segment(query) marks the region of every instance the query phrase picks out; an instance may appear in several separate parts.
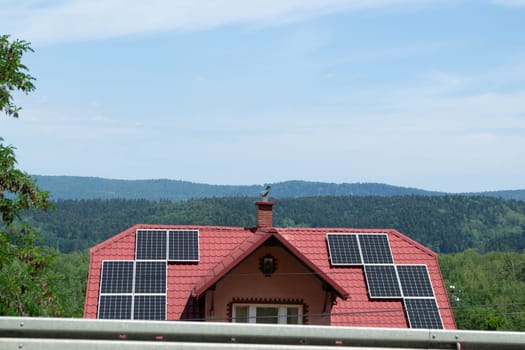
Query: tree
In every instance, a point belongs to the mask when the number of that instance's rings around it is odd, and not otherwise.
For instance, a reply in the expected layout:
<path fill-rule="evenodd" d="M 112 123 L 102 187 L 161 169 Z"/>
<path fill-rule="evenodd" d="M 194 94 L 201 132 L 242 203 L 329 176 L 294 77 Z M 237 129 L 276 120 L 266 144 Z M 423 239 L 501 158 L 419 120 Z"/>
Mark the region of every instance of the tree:
<path fill-rule="evenodd" d="M 24 211 L 31 208 L 48 210 L 48 193 L 38 189 L 34 180 L 27 174 L 16 168 L 16 160 L 13 146 L 4 146 L 2 137 L 0 139 L 0 315 L 56 315 L 58 311 L 56 304 L 56 298 L 47 269 L 53 257 L 37 245 L 38 237 L 36 230 L 22 221 L 21 216 Z M 9 37 L 3 34 L 0 38 L 0 110 L 17 119 L 20 108 L 13 103 L 12 91 L 19 90 L 26 93 L 34 90 L 33 77 L 26 73 L 27 69 L 21 62 L 22 53 L 32 50 L 27 42 L 19 40 L 9 42 Z"/>
<path fill-rule="evenodd" d="M 19 39 L 10 42 L 7 34 L 0 36 L 0 110 L 13 117 L 18 118 L 19 114 L 20 108 L 14 104 L 12 94 L 16 90 L 21 91 L 27 94 L 35 89 L 33 82 L 35 78 L 28 74 L 28 68 L 21 63 L 21 59 L 24 53 L 33 51 L 28 42 Z"/>

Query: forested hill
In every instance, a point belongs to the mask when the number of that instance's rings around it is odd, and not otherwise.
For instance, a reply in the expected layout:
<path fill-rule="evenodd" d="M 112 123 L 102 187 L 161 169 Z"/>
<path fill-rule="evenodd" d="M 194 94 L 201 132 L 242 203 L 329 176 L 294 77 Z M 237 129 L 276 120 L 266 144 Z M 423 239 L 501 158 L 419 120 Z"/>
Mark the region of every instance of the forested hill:
<path fill-rule="evenodd" d="M 280 227 L 295 226 L 324 227 L 386 228 L 395 228 L 435 251 L 443 253 L 461 252 L 469 248 L 475 248 L 481 252 L 492 251 L 522 251 L 525 247 L 525 202 L 477 196 L 407 196 L 377 197 L 373 196 L 315 197 L 277 200 L 274 209 L 274 226 Z M 38 212 L 27 213 L 29 222 L 39 228 L 46 244 L 66 252 L 86 249 L 137 223 L 217 225 L 252 227 L 255 222 L 255 197 L 249 198 L 226 198 L 204 199 L 179 202 L 113 199 L 109 200 L 61 200 L 56 203 L 56 209 L 47 214 Z"/>
<path fill-rule="evenodd" d="M 504 190 L 500 191 L 494 191 L 482 192 L 472 193 L 472 195 L 476 195 L 492 197 L 517 200 L 525 201 L 525 190 Z"/>
<path fill-rule="evenodd" d="M 156 180 L 120 180 L 89 177 L 61 176 L 44 176 L 34 175 L 38 185 L 42 189 L 50 192 L 52 199 L 137 199 L 178 201 L 192 199 L 222 197 L 257 197 L 263 188 L 263 185 L 238 186 L 230 185 L 210 185 L 177 180 L 160 179 Z M 274 198 L 292 198 L 316 196 L 346 196 L 350 195 L 371 196 L 434 195 L 439 193 L 412 188 L 408 188 L 376 183 L 355 183 L 351 184 L 345 183 L 341 184 L 303 181 L 288 181 L 271 184 Z"/>
<path fill-rule="evenodd" d="M 120 180 L 89 177 L 63 176 L 46 176 L 34 175 L 40 188 L 50 192 L 52 198 L 56 200 L 63 199 L 137 199 L 178 201 L 192 199 L 224 197 L 254 197 L 258 196 L 264 185 L 237 186 L 233 185 L 212 185 L 176 180 L 159 179 L 155 180 Z M 378 183 L 345 183 L 339 184 L 331 183 L 300 181 L 288 181 L 271 184 L 273 198 L 293 198 L 317 196 L 394 196 L 417 195 L 446 195 L 442 192 L 428 191 L 420 189 L 395 186 Z M 474 193 L 469 194 L 495 197 L 500 198 L 521 200 L 525 201 L 525 190 L 511 190 Z"/>

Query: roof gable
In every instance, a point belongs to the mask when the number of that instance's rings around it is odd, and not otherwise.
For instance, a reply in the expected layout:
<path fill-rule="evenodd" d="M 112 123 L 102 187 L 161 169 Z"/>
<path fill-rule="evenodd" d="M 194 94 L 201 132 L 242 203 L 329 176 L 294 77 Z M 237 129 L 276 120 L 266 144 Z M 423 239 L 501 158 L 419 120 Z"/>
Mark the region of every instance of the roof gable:
<path fill-rule="evenodd" d="M 254 235 L 243 242 L 228 256 L 216 266 L 204 277 L 196 284 L 193 295 L 197 297 L 199 296 L 216 283 L 258 248 L 270 239 L 275 238 L 280 243 L 293 255 L 319 278 L 323 282 L 332 287 L 339 297 L 345 300 L 348 296 L 348 292 L 329 276 L 319 269 L 317 265 L 312 262 L 274 229 L 257 231 Z"/>

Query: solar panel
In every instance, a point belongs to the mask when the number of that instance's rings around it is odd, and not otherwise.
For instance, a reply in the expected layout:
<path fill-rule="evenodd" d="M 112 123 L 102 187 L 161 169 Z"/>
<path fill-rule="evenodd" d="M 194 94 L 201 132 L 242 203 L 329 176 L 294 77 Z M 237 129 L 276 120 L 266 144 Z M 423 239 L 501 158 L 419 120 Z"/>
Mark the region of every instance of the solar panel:
<path fill-rule="evenodd" d="M 359 234 L 359 244 L 360 246 L 364 264 L 392 264 L 393 260 L 392 255 L 386 234 Z"/>
<path fill-rule="evenodd" d="M 170 230 L 168 234 L 169 251 L 168 256 L 168 260 L 171 261 L 196 262 L 199 261 L 199 247 L 198 230 Z"/>
<path fill-rule="evenodd" d="M 443 327 L 439 311 L 436 302 L 434 298 L 404 298 L 405 307 L 411 328 L 438 329 L 442 329 Z"/>
<path fill-rule="evenodd" d="M 164 261 L 103 261 L 102 267 L 98 318 L 105 319 L 142 319 L 146 320 L 150 319 L 161 320 L 165 320 L 166 300 L 166 277 L 167 263 L 165 259 Z"/>
<path fill-rule="evenodd" d="M 134 306 L 133 319 L 142 320 L 166 320 L 166 295 L 136 295 L 134 301 Z"/>
<path fill-rule="evenodd" d="M 353 234 L 327 234 L 327 239 L 331 264 L 334 265 L 358 265 L 362 264 L 362 262 L 357 239 L 357 235 Z"/>
<path fill-rule="evenodd" d="M 131 319 L 132 301 L 132 295 L 101 295 L 100 298 L 98 313 L 98 319 Z"/>
<path fill-rule="evenodd" d="M 132 293 L 133 283 L 134 261 L 104 261 L 102 265 L 101 282 L 100 293 L 103 294 L 105 293 L 118 294 Z"/>
<path fill-rule="evenodd" d="M 399 298 L 402 296 L 394 265 L 365 265 L 364 270 L 370 298 Z"/>
<path fill-rule="evenodd" d="M 137 230 L 136 235 L 136 260 L 166 260 L 166 230 Z"/>
<path fill-rule="evenodd" d="M 134 293 L 166 293 L 166 261 L 136 261 L 135 286 Z"/>
<path fill-rule="evenodd" d="M 136 261 L 103 261 L 100 284 L 100 293 L 98 318 L 123 319 L 161 320 L 166 319 L 166 284 L 167 258 L 172 261 L 199 261 L 199 239 L 197 230 L 136 230 Z"/>
<path fill-rule="evenodd" d="M 404 297 L 434 297 L 434 295 L 430 279 L 426 265 L 397 265 L 397 269 L 400 282 L 403 292 Z"/>

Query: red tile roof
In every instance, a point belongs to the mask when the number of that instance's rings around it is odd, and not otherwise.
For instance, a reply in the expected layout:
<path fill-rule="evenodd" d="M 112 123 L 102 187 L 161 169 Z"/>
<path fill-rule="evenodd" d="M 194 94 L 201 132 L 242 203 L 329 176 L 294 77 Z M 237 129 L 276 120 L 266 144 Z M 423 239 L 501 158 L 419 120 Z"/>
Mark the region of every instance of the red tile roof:
<path fill-rule="evenodd" d="M 408 325 L 402 300 L 373 300 L 369 298 L 362 266 L 331 266 L 326 245 L 326 233 L 357 233 L 361 234 L 382 233 L 388 236 L 395 264 L 426 264 L 428 269 L 445 330 L 456 328 L 447 294 L 439 268 L 436 254 L 427 248 L 395 230 L 389 229 L 315 228 L 272 228 L 256 230 L 238 227 L 227 227 L 187 225 L 136 225 L 92 248 L 84 314 L 85 318 L 96 318 L 101 265 L 103 260 L 133 260 L 135 252 L 135 233 L 137 229 L 199 229 L 200 261 L 195 264 L 168 264 L 167 298 L 168 302 L 167 320 L 179 320 L 192 295 L 200 295 L 219 280 L 268 239 L 274 237 L 325 283 L 331 286 L 339 295 L 331 315 L 331 324 L 337 326 L 357 326 L 406 328 Z"/>

